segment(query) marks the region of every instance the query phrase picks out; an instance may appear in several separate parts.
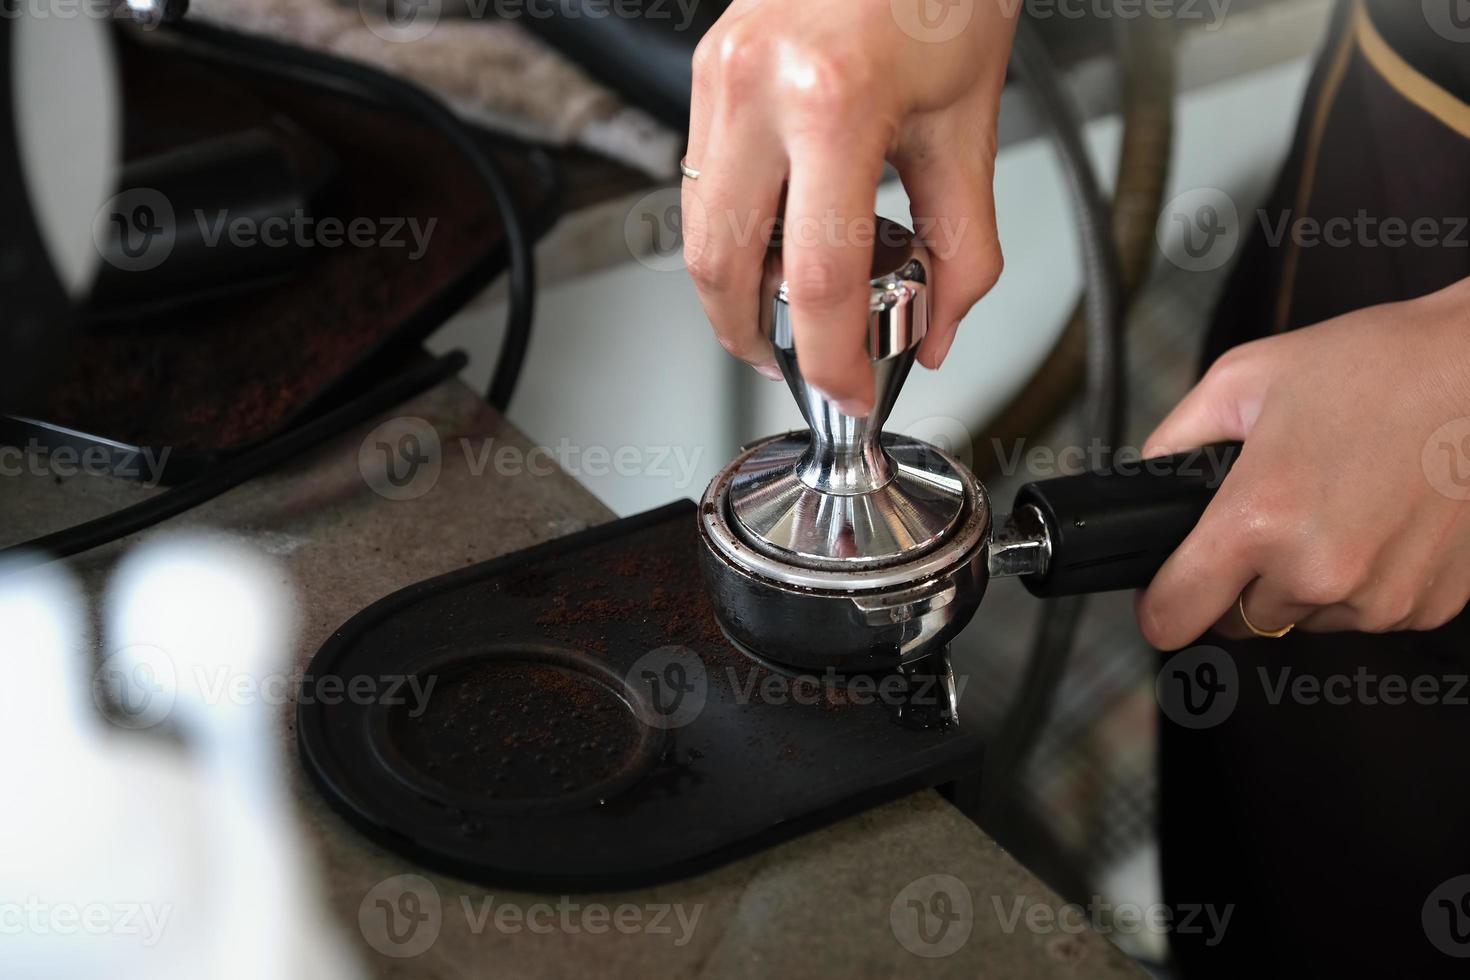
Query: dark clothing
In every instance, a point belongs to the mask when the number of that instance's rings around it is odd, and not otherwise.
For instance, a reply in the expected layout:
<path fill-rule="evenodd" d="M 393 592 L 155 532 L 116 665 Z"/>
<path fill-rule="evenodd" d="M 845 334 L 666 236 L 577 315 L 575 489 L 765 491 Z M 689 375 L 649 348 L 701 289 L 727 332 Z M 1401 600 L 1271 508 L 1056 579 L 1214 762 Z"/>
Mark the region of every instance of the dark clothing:
<path fill-rule="evenodd" d="M 1470 275 L 1470 230 L 1458 225 L 1470 212 L 1470 23 L 1463 44 L 1444 39 L 1432 31 L 1419 0 L 1372 0 L 1365 27 L 1357 3 L 1342 3 L 1309 88 L 1297 136 L 1274 192 L 1260 213 L 1240 216 L 1249 233 L 1245 250 L 1222 302 L 1206 350 L 1206 365 L 1229 347 L 1280 331 L 1313 324 L 1365 307 L 1426 295 Z M 1352 223 L 1352 246 L 1295 247 L 1289 234 L 1276 245 L 1269 240 L 1284 218 L 1324 228 L 1333 221 Z M 1426 76 L 1404 77 L 1420 63 L 1434 64 L 1456 84 L 1453 91 L 1440 88 Z M 1436 225 L 1429 244 L 1415 244 L 1411 226 L 1425 218 Z M 1451 115 L 1442 119 L 1405 94 L 1405 90 Z M 1378 48 L 1391 37 L 1413 44 L 1409 49 Z M 1408 226 L 1403 237 L 1388 225 L 1394 219 Z M 1442 0 L 1452 9 L 1463 0 Z"/>
<path fill-rule="evenodd" d="M 1470 883 L 1441 887 L 1470 868 L 1470 616 L 1464 615 L 1435 633 L 1308 635 L 1235 643 L 1205 638 L 1226 651 L 1237 671 L 1239 701 L 1224 723 L 1194 731 L 1161 716 L 1161 842 L 1166 903 L 1174 907 L 1196 903 L 1235 906 L 1222 942 L 1210 947 L 1201 934 L 1172 937 L 1184 977 L 1470 977 L 1470 928 Z M 1369 0 L 1365 7 L 1343 3 L 1309 90 L 1297 138 L 1264 216 L 1272 227 L 1288 212 L 1296 219 L 1350 219 L 1354 226 L 1344 246 L 1271 244 L 1260 216 L 1241 216 L 1254 226 L 1210 332 L 1206 362 L 1235 344 L 1375 305 L 1423 296 L 1470 275 L 1470 47 L 1470 20 L 1463 41 L 1448 40 L 1434 28 L 1421 0 Z M 1336 688 L 1340 704 L 1281 691 L 1282 670 L 1288 678 L 1369 677 L 1367 687 Z M 1437 685 L 1431 703 L 1383 704 L 1390 676 Z M 1397 244 L 1390 218 L 1434 223 L 1422 242 Z"/>

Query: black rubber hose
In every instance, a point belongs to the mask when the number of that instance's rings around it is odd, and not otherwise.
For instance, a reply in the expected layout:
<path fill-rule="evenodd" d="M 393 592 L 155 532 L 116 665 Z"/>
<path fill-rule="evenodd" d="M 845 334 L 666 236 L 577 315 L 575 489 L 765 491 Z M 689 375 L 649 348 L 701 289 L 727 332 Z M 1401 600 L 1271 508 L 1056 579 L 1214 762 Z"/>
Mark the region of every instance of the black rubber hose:
<path fill-rule="evenodd" d="M 186 18 L 172 28 L 179 33 L 242 57 L 295 68 L 307 72 L 338 77 L 433 127 L 463 155 L 489 190 L 502 217 L 509 256 L 509 303 L 505 333 L 486 398 L 503 415 L 512 400 L 530 346 L 535 296 L 535 273 L 533 247 L 508 180 L 497 163 L 477 142 L 458 117 L 433 96 L 408 81 L 367 64 Z"/>
<path fill-rule="evenodd" d="M 199 477 L 108 515 L 22 543 L 0 549 L 0 565 L 9 573 L 83 552 L 145 529 L 195 507 L 243 483 L 286 462 L 333 435 L 376 416 L 460 372 L 468 361 L 463 352 L 457 351 L 415 367 L 379 387 L 276 438 L 214 466 Z"/>
<path fill-rule="evenodd" d="M 171 21 L 167 28 L 234 57 L 245 67 L 261 70 L 262 64 L 340 78 L 434 127 L 465 157 L 489 190 L 503 218 L 510 262 L 510 298 L 505 335 L 486 398 L 502 415 L 510 405 L 529 347 L 534 309 L 535 278 L 533 248 L 509 184 L 498 164 L 481 148 L 459 120 L 435 98 L 410 83 L 364 64 L 191 20 Z M 240 454 L 195 480 L 123 510 L 43 537 L 0 549 L 0 561 L 24 556 L 14 567 L 26 567 L 74 555 L 144 529 L 194 507 L 278 465 L 330 435 L 381 412 L 464 369 L 466 357 L 458 351 L 412 371 L 253 450 Z"/>
<path fill-rule="evenodd" d="M 1157 253 L 1155 233 L 1168 182 L 1173 133 L 1176 84 L 1173 23 L 1152 18 L 1115 20 L 1114 32 L 1120 65 L 1122 133 L 1115 163 L 1116 180 L 1112 192 L 1113 232 L 1121 259 L 1125 309 L 1147 277 Z M 1053 347 L 1027 384 L 998 412 L 977 422 L 971 429 L 982 434 L 971 442 L 978 476 L 984 479 L 998 472 L 1000 460 L 993 447 L 1010 445 L 1047 428 L 1063 415 L 1075 392 L 1082 388 L 1087 366 L 1088 329 L 1086 296 L 1080 293 L 1074 309 Z"/>
<path fill-rule="evenodd" d="M 1123 439 L 1126 422 L 1124 309 L 1125 297 L 1121 259 L 1113 233 L 1112 210 L 1094 170 L 1084 142 L 1081 120 L 1034 23 L 1023 16 L 1019 21 L 1012 59 L 1012 70 L 1025 85 L 1047 126 L 1061 164 L 1080 233 L 1088 330 L 1088 358 L 1085 397 L 1087 434 L 1102 441 L 1105 454 L 1118 446 Z"/>
<path fill-rule="evenodd" d="M 1080 119 L 1034 24 L 1023 16 L 1019 22 L 1012 58 L 1012 70 L 1027 87 L 1048 128 L 1062 166 L 1079 227 L 1084 271 L 1088 346 L 1085 403 L 1086 433 L 1101 441 L 1104 460 L 1122 441 L 1126 423 L 1124 314 L 1125 296 L 1119 252 L 1113 236 L 1112 213 L 1086 150 Z M 1084 607 L 1084 596 L 1046 600 L 1039 616 L 1036 638 L 1016 697 L 1001 724 L 994 744 L 988 749 L 982 812 L 990 812 L 1007 801 L 1050 715 L 1055 690 L 1065 672 Z"/>

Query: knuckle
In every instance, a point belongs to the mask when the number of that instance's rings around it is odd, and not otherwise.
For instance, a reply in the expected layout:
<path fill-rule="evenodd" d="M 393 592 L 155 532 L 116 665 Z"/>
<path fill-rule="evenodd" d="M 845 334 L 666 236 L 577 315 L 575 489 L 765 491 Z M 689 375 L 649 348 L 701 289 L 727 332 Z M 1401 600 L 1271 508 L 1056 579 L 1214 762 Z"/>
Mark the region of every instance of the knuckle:
<path fill-rule="evenodd" d="M 1382 633 L 1394 631 L 1402 628 L 1414 619 L 1417 601 L 1413 590 L 1397 586 L 1387 586 L 1378 589 L 1365 601 L 1361 616 L 1361 625 L 1364 631 L 1372 633 Z"/>
<path fill-rule="evenodd" d="M 736 277 L 733 263 L 714 249 L 702 245 L 696 246 L 686 239 L 685 256 L 689 273 L 700 291 L 708 294 L 725 295 L 735 288 Z"/>
<path fill-rule="evenodd" d="M 1347 602 L 1355 595 L 1360 593 L 1369 575 L 1368 563 L 1354 552 L 1326 551 L 1310 563 L 1307 569 L 1297 577 L 1293 593 L 1302 603 L 1313 606 L 1324 607 Z"/>
<path fill-rule="evenodd" d="M 1258 566 L 1264 560 L 1279 556 L 1281 549 L 1297 525 L 1297 515 L 1290 504 L 1277 505 L 1257 486 L 1253 490 L 1247 511 L 1240 515 L 1239 534 L 1239 545 L 1244 553 L 1255 560 Z"/>
<path fill-rule="evenodd" d="M 718 64 L 719 54 L 719 32 L 711 31 L 702 38 L 696 46 L 692 58 L 692 64 L 693 76 L 696 84 L 710 81 L 713 73 Z"/>
<path fill-rule="evenodd" d="M 759 80 L 765 71 L 765 47 L 760 37 L 742 28 L 736 27 L 727 31 L 719 42 L 717 56 L 720 75 L 725 84 L 735 88 L 746 88 L 749 84 Z"/>
<path fill-rule="evenodd" d="M 829 120 L 834 116 L 844 119 L 848 116 L 843 110 L 856 110 L 867 106 L 873 93 L 873 64 L 871 58 L 841 48 L 806 52 L 801 59 L 800 70 L 785 73 L 782 77 L 784 93 L 794 107 L 803 112 L 814 122 Z"/>
<path fill-rule="evenodd" d="M 1224 352 L 1212 363 L 1205 373 L 1201 382 L 1204 386 L 1231 388 L 1245 375 L 1256 370 L 1258 352 L 1256 348 L 1259 341 L 1239 345 Z"/>
<path fill-rule="evenodd" d="M 1304 533 L 1310 530 L 1312 516 L 1304 507 L 1299 495 L 1293 487 L 1283 482 L 1267 479 L 1250 484 L 1229 499 L 1240 554 L 1250 559 L 1257 568 L 1269 565 L 1277 568 L 1286 563 L 1303 567 L 1307 571 L 1314 571 L 1324 562 L 1311 560 L 1299 550 Z"/>
<path fill-rule="evenodd" d="M 992 290 L 1003 274 L 1005 262 L 1003 252 L 997 239 L 992 238 L 982 249 L 978 258 L 974 265 L 974 277 L 972 289 L 975 295 L 972 302 L 977 302 Z"/>

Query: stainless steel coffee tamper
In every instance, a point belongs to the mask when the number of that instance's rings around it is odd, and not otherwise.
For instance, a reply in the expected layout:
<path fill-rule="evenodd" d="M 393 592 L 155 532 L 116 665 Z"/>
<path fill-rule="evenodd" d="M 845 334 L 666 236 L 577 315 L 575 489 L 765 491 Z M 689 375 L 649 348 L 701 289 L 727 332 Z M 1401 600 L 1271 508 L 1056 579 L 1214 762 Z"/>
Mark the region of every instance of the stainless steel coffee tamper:
<path fill-rule="evenodd" d="M 869 291 L 867 345 L 877 393 L 874 408 L 865 418 L 849 418 L 801 375 L 778 250 L 768 258 L 762 326 L 810 431 L 769 437 L 745 448 L 710 484 L 698 509 L 702 567 L 720 624 L 733 641 L 751 653 L 785 665 L 852 672 L 892 668 L 937 650 L 973 618 L 992 575 L 1020 576 L 1035 595 L 1059 595 L 1143 586 L 1197 521 L 1239 447 L 1202 450 L 1196 473 L 1178 456 L 1135 471 L 1118 468 L 1028 484 L 1018 495 L 1013 513 L 994 522 L 986 489 L 958 459 L 926 442 L 882 431 L 927 330 L 931 269 L 926 251 L 904 227 L 879 218 Z"/>
<path fill-rule="evenodd" d="M 866 418 L 849 418 L 803 377 L 795 348 L 786 281 L 781 279 L 778 251 L 769 260 L 762 325 L 810 431 L 769 438 L 746 448 L 709 486 L 700 508 L 705 572 L 722 626 L 739 645 L 787 665 L 857 669 L 892 665 L 948 638 L 970 619 L 984 592 L 991 514 L 984 488 L 954 457 L 924 442 L 882 432 L 927 330 L 930 266 L 927 251 L 897 224 L 878 219 L 866 337 L 877 397 Z"/>

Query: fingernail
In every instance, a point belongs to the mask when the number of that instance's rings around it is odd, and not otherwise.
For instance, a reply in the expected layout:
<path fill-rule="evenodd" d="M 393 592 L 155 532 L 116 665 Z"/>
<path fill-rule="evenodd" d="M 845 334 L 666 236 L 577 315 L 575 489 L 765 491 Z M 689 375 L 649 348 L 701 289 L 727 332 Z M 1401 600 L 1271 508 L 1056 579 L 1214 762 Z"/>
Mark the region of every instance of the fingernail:
<path fill-rule="evenodd" d="M 948 334 L 942 345 L 937 350 L 932 359 L 932 364 L 926 366 L 933 370 L 938 370 L 942 365 L 947 357 L 957 335 L 957 329 L 952 329 Z"/>
<path fill-rule="evenodd" d="M 857 399 L 843 399 L 835 402 L 837 408 L 842 414 L 854 418 L 865 418 L 871 411 L 872 407 Z"/>
<path fill-rule="evenodd" d="M 769 363 L 753 365 L 754 369 L 769 380 L 780 382 L 784 381 L 784 377 L 778 365 L 773 362 Z"/>

